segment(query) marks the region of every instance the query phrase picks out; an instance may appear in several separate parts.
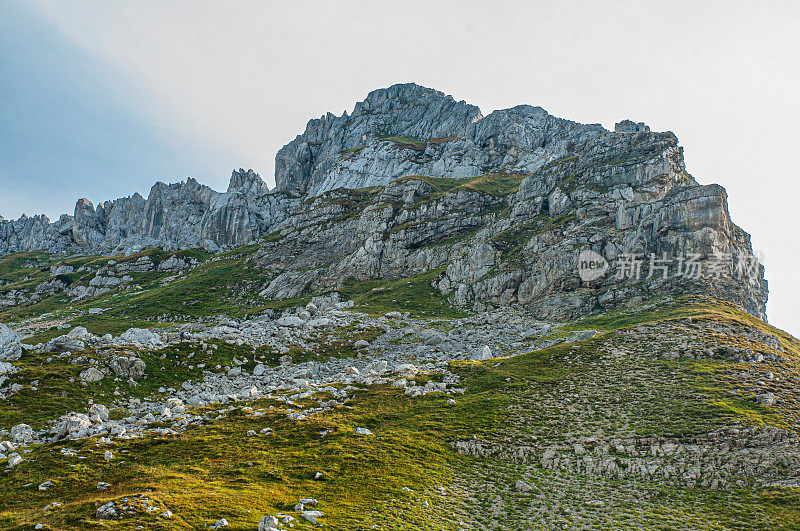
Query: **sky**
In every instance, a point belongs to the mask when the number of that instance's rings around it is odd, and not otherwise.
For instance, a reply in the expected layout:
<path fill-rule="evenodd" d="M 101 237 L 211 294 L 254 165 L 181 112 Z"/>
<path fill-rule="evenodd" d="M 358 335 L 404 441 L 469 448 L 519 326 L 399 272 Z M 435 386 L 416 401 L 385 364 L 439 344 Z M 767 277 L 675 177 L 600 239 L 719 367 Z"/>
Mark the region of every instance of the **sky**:
<path fill-rule="evenodd" d="M 242 1 L 3 0 L 0 4 L 0 214 L 9 220 L 20 215 L 72 213 L 76 199 L 86 197 L 95 202 L 148 191 L 155 181 L 177 182 L 190 176 L 223 191 L 234 168 L 254 168 L 273 186 L 274 154 L 303 130 L 308 119 L 349 110 L 371 90 L 410 80 L 478 105 L 484 113 L 524 103 L 540 106 L 557 116 L 610 128 L 624 117 L 648 123 L 653 130 L 674 131 L 684 149 L 687 169 L 702 184 L 719 183 L 727 189 L 732 220 L 751 234 L 754 248 L 762 254 L 770 286 L 770 322 L 800 336 L 800 267 L 800 207 L 800 167 L 796 162 L 800 116 L 800 3 L 793 1 L 502 1 L 419 2 L 329 1 L 266 2 Z"/>

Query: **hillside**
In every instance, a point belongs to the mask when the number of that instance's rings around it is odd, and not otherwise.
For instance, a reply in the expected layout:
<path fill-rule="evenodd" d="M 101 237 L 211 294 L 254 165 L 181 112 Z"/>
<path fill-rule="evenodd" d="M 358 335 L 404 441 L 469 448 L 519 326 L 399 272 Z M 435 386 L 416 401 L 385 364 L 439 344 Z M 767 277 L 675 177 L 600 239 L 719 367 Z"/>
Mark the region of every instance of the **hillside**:
<path fill-rule="evenodd" d="M 270 190 L 254 171 L 234 171 L 228 191 L 219 193 L 194 181 L 155 185 L 147 199 L 137 195 L 94 206 L 85 199 L 55 224 L 41 216 L 0 223 L 0 481 L 8 494 L 0 499 L 1 529 L 313 529 L 790 529 L 799 527 L 800 341 L 766 323 L 767 284 L 746 232 L 732 222 L 723 187 L 699 184 L 686 170 L 676 136 L 625 119 L 612 131 L 553 117 L 539 107 L 521 106 L 488 114 L 430 89 L 407 83 L 372 92 L 349 113 L 314 120 L 276 156 L 276 189 Z"/>

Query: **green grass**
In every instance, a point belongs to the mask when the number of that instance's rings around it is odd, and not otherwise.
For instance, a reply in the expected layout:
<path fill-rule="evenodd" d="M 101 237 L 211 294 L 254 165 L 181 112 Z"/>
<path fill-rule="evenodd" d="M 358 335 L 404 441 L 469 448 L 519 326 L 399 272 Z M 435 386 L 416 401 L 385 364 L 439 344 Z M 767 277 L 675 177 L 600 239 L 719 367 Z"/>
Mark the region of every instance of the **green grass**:
<path fill-rule="evenodd" d="M 441 294 L 438 289 L 431 286 L 431 282 L 440 275 L 442 269 L 436 269 L 422 274 L 406 278 L 394 280 L 359 280 L 352 278 L 345 280 L 339 291 L 345 299 L 352 299 L 355 303 L 354 309 L 375 315 L 381 315 L 391 311 L 410 312 L 413 316 L 430 317 L 445 317 L 454 318 L 466 316 L 466 312 L 453 306 L 447 297 Z"/>
<path fill-rule="evenodd" d="M 505 197 L 517 191 L 521 182 L 529 174 L 503 173 L 482 174 L 476 177 L 463 179 L 432 177 L 413 175 L 400 178 L 394 182 L 399 182 L 409 180 L 423 181 L 432 187 L 432 191 L 424 200 L 429 201 L 440 198 L 447 193 L 455 193 L 462 189 L 490 195 L 497 198 Z"/>
<path fill-rule="evenodd" d="M 237 407 L 211 422 L 173 437 L 152 435 L 104 444 L 91 440 L 64 443 L 87 459 L 62 456 L 59 445 L 34 448 L 24 463 L 0 475 L 0 487 L 15 495 L 0 498 L 0 529 L 25 529 L 40 521 L 53 529 L 96 527 L 115 528 L 197 529 L 225 516 L 233 529 L 253 529 L 262 515 L 286 511 L 301 497 L 319 498 L 325 526 L 334 529 L 459 529 L 455 497 L 442 498 L 435 489 L 457 479 L 473 486 L 483 481 L 471 471 L 489 466 L 507 482 L 528 470 L 543 493 L 549 493 L 550 471 L 508 460 L 457 455 L 450 443 L 475 437 L 488 440 L 535 436 L 542 440 L 560 440 L 576 428 L 560 401 L 569 396 L 587 396 L 594 408 L 612 404 L 625 410 L 637 437 L 672 437 L 688 440 L 730 423 L 784 425 L 783 412 L 759 406 L 745 396 L 728 394 L 740 383 L 730 377 L 731 364 L 712 360 L 669 361 L 649 356 L 649 346 L 622 333 L 640 325 L 657 327 L 675 320 L 733 322 L 772 331 L 770 327 L 727 304 L 711 299 L 688 298 L 673 302 L 666 300 L 643 309 L 597 315 L 568 325 L 565 330 L 595 328 L 604 333 L 575 345 L 558 345 L 508 358 L 450 364 L 466 391 L 450 406 L 440 394 L 409 398 L 391 386 L 375 386 L 357 391 L 348 405 L 299 421 L 287 420 L 282 402 L 266 399 L 247 404 L 266 413 L 256 418 Z M 792 529 L 800 522 L 800 490 L 768 487 L 731 490 L 689 489 L 638 481 L 609 480 L 605 488 L 617 492 L 635 487 L 645 496 L 603 508 L 599 515 L 610 514 L 619 528 L 697 526 L 716 528 Z M 245 370 L 251 370 L 253 356 L 275 364 L 277 353 L 218 343 L 218 349 L 203 350 L 186 344 L 141 354 L 151 375 L 136 389 L 107 378 L 93 389 L 97 402 L 118 386 L 125 396 L 143 395 L 185 379 L 200 378 L 197 362 L 225 365 L 235 356 L 249 358 Z M 25 416 L 43 419 L 57 407 L 85 409 L 87 394 L 84 387 L 68 385 L 67 378 L 82 367 L 51 362 L 25 353 L 20 381 L 39 379 L 41 392 L 21 395 L 29 405 L 15 413 L 15 400 L 0 414 L 4 424 Z M 432 278 L 422 276 L 385 283 L 347 282 L 357 302 L 380 313 L 423 293 Z M 96 503 L 142 493 L 177 515 L 172 521 L 158 520 L 157 513 L 138 512 L 136 517 L 100 524 L 93 519 Z M 354 354 L 351 345 L 358 338 L 373 339 L 381 330 L 352 328 L 326 332 L 310 349 L 291 351 L 295 361 Z M 641 349 L 641 356 L 615 368 L 603 356 L 610 342 L 628 350 Z M 376 433 L 371 437 L 355 437 L 351 430 L 360 425 Z M 273 435 L 246 437 L 246 431 L 272 427 Z M 785 340 L 786 358 L 795 360 L 796 343 Z M 56 483 L 50 490 L 40 492 L 35 486 L 48 479 Z M 41 508 L 56 500 L 65 505 L 45 514 Z M 115 459 L 107 464 L 101 456 L 106 449 L 114 451 Z M 109 491 L 96 491 L 98 480 L 113 484 Z M 508 510 L 522 515 L 523 502 Z M 58 392 L 69 395 L 59 406 Z M 514 529 L 518 522 L 512 519 L 504 523 Z M 312 527 L 297 521 L 297 530 Z M 313 479 L 317 472 L 324 473 L 321 482 Z M 588 481 L 577 474 L 572 483 Z M 479 516 L 486 508 L 471 507 Z M 557 512 L 554 522 L 567 517 Z M 535 498 L 524 503 L 544 503 Z"/>
<path fill-rule="evenodd" d="M 250 259 L 258 249 L 258 245 L 250 245 L 221 255 L 217 261 L 208 261 L 200 265 L 183 277 L 161 286 L 156 278 L 142 293 L 113 293 L 75 306 L 79 309 L 100 305 L 113 308 L 103 314 L 104 318 L 111 318 L 127 320 L 145 320 L 164 315 L 199 317 L 224 314 L 235 317 L 261 312 L 269 308 L 282 309 L 300 304 L 302 300 L 271 301 L 258 297 L 257 292 L 267 279 L 264 272 L 250 263 Z"/>
<path fill-rule="evenodd" d="M 409 401 L 395 389 L 380 387 L 357 393 L 350 409 L 341 408 L 298 423 L 266 408 L 267 415 L 255 419 L 239 409 L 205 427 L 192 429 L 177 437 L 152 436 L 96 447 L 89 440 L 68 443 L 89 459 L 78 461 L 45 447 L 25 456 L 30 461 L 0 478 L 0 485 L 17 490 L 20 495 L 0 500 L 0 525 L 8 529 L 27 521 L 46 521 L 53 528 L 81 527 L 94 521 L 95 500 L 118 499 L 151 489 L 150 497 L 179 516 L 158 526 L 167 529 L 200 528 L 224 516 L 231 522 L 231 529 L 253 529 L 262 515 L 286 511 L 303 496 L 319 499 L 325 525 L 335 528 L 360 528 L 373 516 L 372 509 L 384 505 L 389 498 L 408 500 L 424 495 L 448 475 L 448 462 L 456 457 L 443 440 L 440 420 L 447 417 L 447 407 L 441 397 Z M 429 514 L 413 505 L 401 515 L 383 514 L 384 529 L 428 529 Z M 116 528 L 157 526 L 156 513 L 141 513 L 134 519 L 106 523 Z M 18 487 L 23 483 L 38 484 L 49 479 L 57 484 L 46 492 Z M 266 426 L 274 428 L 274 434 L 249 438 L 244 435 L 247 430 L 259 430 Z M 351 433 L 355 426 L 365 426 L 376 432 L 374 437 L 358 437 Z M 62 500 L 64 506 L 46 515 L 39 509 L 54 500 Z M 101 453 L 110 447 L 117 457 L 110 463 L 104 463 Z M 114 485 L 109 491 L 98 492 L 94 486 L 100 480 Z M 280 402 L 265 400 L 251 404 L 255 407 L 281 406 Z M 317 471 L 324 473 L 324 481 L 313 481 Z M 302 522 L 296 522 L 299 529 L 312 527 Z M 332 430 L 331 434 L 321 438 L 321 430 Z M 413 493 L 403 492 L 402 487 L 413 488 Z"/>
<path fill-rule="evenodd" d="M 523 265 L 522 251 L 529 241 L 535 236 L 553 230 L 560 230 L 564 228 L 575 220 L 575 214 L 571 212 L 552 217 L 545 214 L 540 215 L 532 222 L 517 225 L 492 237 L 490 242 L 502 252 L 502 260 L 507 261 L 516 266 Z"/>

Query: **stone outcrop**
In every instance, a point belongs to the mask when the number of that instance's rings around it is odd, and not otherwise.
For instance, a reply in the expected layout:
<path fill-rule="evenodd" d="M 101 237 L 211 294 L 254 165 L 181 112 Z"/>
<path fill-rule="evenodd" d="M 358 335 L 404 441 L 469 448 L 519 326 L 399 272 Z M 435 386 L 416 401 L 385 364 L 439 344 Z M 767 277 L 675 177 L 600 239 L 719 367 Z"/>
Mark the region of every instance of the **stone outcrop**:
<path fill-rule="evenodd" d="M 672 133 L 650 132 L 646 125 L 625 121 L 612 133 L 597 125 L 583 125 L 555 118 L 538 107 L 520 106 L 470 120 L 463 137 L 443 142 L 406 140 L 402 142 L 376 137 L 357 153 L 339 153 L 304 173 L 306 185 L 287 184 L 298 180 L 302 172 L 277 182 L 286 190 L 306 187 L 322 193 L 301 203 L 285 223 L 280 241 L 264 244 L 258 259 L 265 269 L 283 271 L 267 286 L 270 294 L 290 293 L 294 297 L 305 289 L 340 288 L 343 279 L 401 278 L 442 268 L 432 284 L 462 306 L 520 303 L 548 318 L 571 318 L 596 308 L 633 304 L 656 293 L 709 292 L 737 303 L 756 316 L 764 317 L 767 289 L 762 267 L 753 260 L 749 236 L 730 221 L 725 190 L 718 185 L 700 186 L 685 169 L 682 149 Z M 590 283 L 579 277 L 578 254 L 588 248 L 611 266 L 607 275 Z M 694 256 L 707 267 L 719 255 L 725 274 L 704 278 L 679 275 L 678 261 Z M 310 122 L 306 132 L 293 142 L 326 136 L 331 119 Z M 669 278 L 664 278 L 646 262 L 650 256 L 667 257 L 671 262 Z M 620 278 L 622 257 L 638 256 L 631 278 Z M 366 190 L 324 189 L 343 183 L 347 186 L 380 185 Z M 746 269 L 746 261 L 752 261 L 748 278 L 735 278 L 734 271 Z M 402 103 L 407 86 L 391 93 Z M 336 146 L 350 146 L 352 138 Z M 309 284 L 298 287 L 298 278 Z"/>

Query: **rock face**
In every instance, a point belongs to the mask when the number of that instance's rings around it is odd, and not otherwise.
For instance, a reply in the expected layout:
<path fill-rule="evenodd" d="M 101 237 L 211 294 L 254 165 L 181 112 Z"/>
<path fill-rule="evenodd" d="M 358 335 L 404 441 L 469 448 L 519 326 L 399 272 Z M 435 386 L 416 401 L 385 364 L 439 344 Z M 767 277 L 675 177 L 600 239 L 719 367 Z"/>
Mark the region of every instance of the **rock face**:
<path fill-rule="evenodd" d="M 129 252 L 157 246 L 168 249 L 199 248 L 215 251 L 223 247 L 232 247 L 248 243 L 282 219 L 286 197 L 282 194 L 271 195 L 261 179 L 254 171 L 233 171 L 229 190 L 225 193 L 219 193 L 191 178 L 184 182 L 173 184 L 156 183 L 153 187 L 146 201 L 138 195 L 99 205 L 95 210 L 87 200 L 78 201 L 72 233 L 75 244 L 83 248 L 94 250 L 122 248 Z"/>
<path fill-rule="evenodd" d="M 384 164 L 403 165 L 392 152 L 386 153 L 384 148 L 392 149 L 393 141 L 381 142 L 384 138 L 403 139 L 451 139 L 466 135 L 470 125 L 482 117 L 479 109 L 437 91 L 409 83 L 372 91 L 364 101 L 357 104 L 351 115 L 346 112 L 340 117 L 329 114 L 309 122 L 306 131 L 279 151 L 276 157 L 276 183 L 279 190 L 295 193 L 312 195 L 339 187 L 353 188 L 382 184 L 404 174 L 400 167 L 388 172 Z M 351 160 L 352 165 L 342 164 Z"/>
<path fill-rule="evenodd" d="M 310 291 L 340 288 L 345 279 L 403 278 L 438 269 L 431 285 L 462 307 L 520 304 L 547 318 L 571 318 L 599 307 L 625 307 L 657 294 L 703 292 L 724 298 L 763 318 L 768 293 L 762 266 L 753 258 L 749 236 L 731 221 L 723 187 L 698 184 L 685 168 L 682 149 L 672 132 L 652 132 L 647 125 L 623 119 L 613 131 L 554 117 L 541 108 L 523 105 L 482 116 L 478 108 L 434 90 L 409 83 L 373 91 L 349 113 L 310 120 L 304 132 L 279 151 L 276 157 L 276 190 L 270 191 L 254 171 L 235 171 L 226 193 L 218 193 L 192 179 L 176 184 L 156 183 L 146 200 L 138 195 L 94 206 L 86 200 L 78 201 L 74 216 L 64 216 L 54 225 L 42 217 L 0 222 L 0 252 L 41 249 L 63 252 L 74 250 L 134 252 L 153 245 L 170 249 L 200 247 L 211 251 L 242 245 L 267 234 L 256 259 L 270 279 L 259 295 L 268 298 L 291 298 Z M 104 278 L 72 298 L 84 298 L 106 289 L 111 278 Z M 584 275 L 587 255 L 600 273 Z M 124 274 L 112 279 L 124 283 Z"/>
<path fill-rule="evenodd" d="M 57 223 L 50 223 L 46 216 L 23 217 L 16 221 L 0 221 L 0 254 L 24 251 L 41 250 L 57 253 L 88 251 L 94 253 L 131 253 L 154 247 L 161 247 L 169 250 L 199 248 L 215 251 L 248 243 L 265 233 L 288 215 L 289 207 L 298 201 L 280 192 L 271 193 L 258 175 L 251 170 L 233 171 L 228 192 L 219 193 L 191 178 L 184 182 L 173 184 L 155 183 L 147 199 L 137 194 L 94 206 L 88 199 L 82 198 L 77 202 L 73 216 L 63 215 Z"/>

